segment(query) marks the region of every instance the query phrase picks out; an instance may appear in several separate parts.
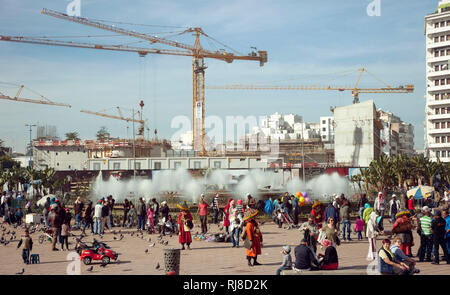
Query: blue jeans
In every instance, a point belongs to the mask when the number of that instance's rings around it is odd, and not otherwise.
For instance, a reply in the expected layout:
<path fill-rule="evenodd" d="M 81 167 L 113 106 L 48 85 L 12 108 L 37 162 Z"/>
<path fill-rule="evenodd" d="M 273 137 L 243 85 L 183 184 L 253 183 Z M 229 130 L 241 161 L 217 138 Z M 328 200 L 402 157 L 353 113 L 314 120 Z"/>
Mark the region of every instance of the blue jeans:
<path fill-rule="evenodd" d="M 26 249 L 23 249 L 22 254 L 22 256 L 24 263 L 29 264 L 30 250 Z"/>
<path fill-rule="evenodd" d="M 449 254 L 450 252 L 450 236 L 445 238 L 447 239 L 445 240 L 446 242 L 447 250 Z"/>
<path fill-rule="evenodd" d="M 241 231 L 239 227 L 235 227 L 232 231 L 231 234 L 231 238 L 233 246 L 239 246 L 239 239 L 240 233 Z"/>
<path fill-rule="evenodd" d="M 282 270 L 288 270 L 290 269 L 284 266 L 282 266 L 278 268 L 276 272 L 276 275 L 280 275 Z"/>
<path fill-rule="evenodd" d="M 137 229 L 140 230 L 145 230 L 145 218 L 142 216 L 138 216 L 138 222 Z"/>
<path fill-rule="evenodd" d="M 364 207 L 360 207 L 359 211 L 359 215 L 360 219 L 363 219 L 363 213 L 365 209 Z"/>
<path fill-rule="evenodd" d="M 362 237 L 362 232 L 361 231 L 357 231 L 357 236 L 358 240 L 360 240 L 364 237 Z"/>
<path fill-rule="evenodd" d="M 214 211 L 213 223 L 216 224 L 218 223 L 218 219 L 219 211 L 218 209 L 213 209 Z"/>
<path fill-rule="evenodd" d="M 94 225 L 91 221 L 91 223 L 87 223 L 86 221 L 83 221 L 83 224 L 82 233 L 85 233 L 85 228 L 88 226 L 90 226 L 91 230 L 91 233 L 94 233 Z"/>
<path fill-rule="evenodd" d="M 75 216 L 76 226 L 77 228 L 81 228 L 81 214 L 76 214 Z"/>
<path fill-rule="evenodd" d="M 102 235 L 103 233 L 102 221 L 101 218 L 94 218 L 94 232 L 95 234 L 99 234 Z"/>
<path fill-rule="evenodd" d="M 348 220 L 343 220 L 342 223 L 343 228 L 342 229 L 343 238 L 345 241 L 345 238 L 346 240 L 345 235 L 347 229 L 347 239 L 350 239 L 351 227 L 351 222 Z"/>

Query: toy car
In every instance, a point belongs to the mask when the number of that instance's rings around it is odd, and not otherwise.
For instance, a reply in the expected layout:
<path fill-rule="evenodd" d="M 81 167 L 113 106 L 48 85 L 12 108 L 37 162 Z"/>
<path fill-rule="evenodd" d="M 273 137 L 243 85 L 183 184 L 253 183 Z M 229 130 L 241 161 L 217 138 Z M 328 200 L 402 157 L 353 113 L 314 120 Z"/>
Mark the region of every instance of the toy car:
<path fill-rule="evenodd" d="M 92 261 L 99 261 L 99 260 L 104 264 L 109 264 L 111 260 L 112 259 L 116 261 L 118 257 L 118 253 L 110 249 L 106 249 L 101 246 L 100 246 L 96 249 L 86 249 L 81 251 L 81 257 L 80 255 L 81 262 L 82 260 L 85 265 L 90 265 Z"/>

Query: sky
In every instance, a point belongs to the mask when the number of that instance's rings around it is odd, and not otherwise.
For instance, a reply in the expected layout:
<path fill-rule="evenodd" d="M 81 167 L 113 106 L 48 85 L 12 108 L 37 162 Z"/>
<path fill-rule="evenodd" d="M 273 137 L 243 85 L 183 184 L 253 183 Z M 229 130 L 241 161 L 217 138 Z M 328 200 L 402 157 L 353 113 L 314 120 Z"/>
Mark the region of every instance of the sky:
<path fill-rule="evenodd" d="M 423 149 L 424 138 L 425 82 L 425 55 L 424 16 L 435 11 L 439 0 L 380 0 L 380 16 L 368 16 L 367 7 L 373 0 L 326 0 L 318 1 L 296 0 L 232 0 L 228 1 L 140 0 L 129 1 L 109 0 L 81 0 L 81 17 L 106 21 L 117 26 L 190 44 L 194 44 L 194 37 L 188 34 L 172 36 L 188 27 L 201 27 L 205 33 L 236 51 L 247 55 L 253 47 L 268 51 L 268 62 L 262 67 L 255 61 L 236 61 L 229 63 L 212 59 L 206 59 L 205 85 L 248 84 L 303 85 L 329 85 L 350 86 L 355 84 L 358 74 L 357 69 L 364 67 L 378 79 L 365 73 L 359 83 L 359 87 L 385 87 L 379 80 L 394 87 L 407 84 L 415 84 L 415 91 L 411 94 L 360 94 L 360 101 L 373 99 L 377 108 L 391 111 L 404 121 L 415 125 L 415 149 Z M 29 130 L 24 124 L 55 125 L 61 139 L 68 132 L 79 132 L 81 139 L 93 139 L 101 126 L 106 126 L 112 136 L 124 138 L 131 135 L 131 123 L 79 113 L 81 109 L 117 114 L 115 106 L 121 107 L 125 116 L 131 117 L 132 108 L 137 109 L 141 99 L 145 104 L 143 114 L 151 131 L 157 129 L 159 138 L 171 138 L 179 129 L 174 122 L 181 116 L 192 118 L 192 58 L 183 56 L 149 55 L 143 58 L 134 53 L 5 42 L 0 42 L 0 92 L 14 97 L 17 87 L 5 83 L 21 84 L 34 91 L 25 90 L 20 97 L 37 99 L 36 91 L 53 101 L 71 104 L 72 108 L 0 100 L 0 137 L 6 146 L 12 146 L 15 151 L 24 152 L 29 139 Z M 206 116 L 217 116 L 225 120 L 227 116 L 260 116 L 275 113 L 302 115 L 305 121 L 319 123 L 319 116 L 331 116 L 330 107 L 352 104 L 351 92 L 315 91 L 235 91 L 206 89 Z M 66 36 L 63 40 L 172 49 L 161 45 L 147 45 L 139 39 L 121 36 L 105 31 L 41 14 L 42 7 L 65 13 L 70 0 L 0 0 L 0 35 L 61 37 Z M 224 48 L 221 44 L 208 39 L 202 40 L 203 48 L 213 50 Z"/>

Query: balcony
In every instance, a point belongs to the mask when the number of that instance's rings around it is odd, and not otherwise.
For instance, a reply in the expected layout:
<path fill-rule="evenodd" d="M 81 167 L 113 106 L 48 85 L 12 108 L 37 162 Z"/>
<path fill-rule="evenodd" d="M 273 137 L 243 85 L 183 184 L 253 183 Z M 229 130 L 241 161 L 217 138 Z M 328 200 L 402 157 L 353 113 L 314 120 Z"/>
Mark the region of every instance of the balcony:
<path fill-rule="evenodd" d="M 450 40 L 448 41 L 437 42 L 431 41 L 427 42 L 426 47 L 428 49 L 436 48 L 441 47 L 450 46 Z"/>
<path fill-rule="evenodd" d="M 450 90 L 450 85 L 441 85 L 437 86 L 430 84 L 429 85 L 431 86 L 427 87 L 427 91 L 430 92 L 442 91 L 446 91 Z"/>
<path fill-rule="evenodd" d="M 438 100 L 432 99 L 428 99 L 427 102 L 427 106 L 431 107 L 434 106 L 450 106 L 450 99 Z"/>
<path fill-rule="evenodd" d="M 440 129 L 431 129 L 427 130 L 427 133 L 431 135 L 431 134 L 434 135 L 439 134 L 446 135 L 446 134 L 450 135 L 450 128 L 444 128 Z"/>
<path fill-rule="evenodd" d="M 429 143 L 428 146 L 429 149 L 440 149 L 444 148 L 446 149 L 450 149 L 450 143 Z"/>
<path fill-rule="evenodd" d="M 437 114 L 430 114 L 432 115 L 428 115 L 427 118 L 429 120 L 437 120 L 450 119 L 450 114 L 441 114 L 435 115 Z"/>
<path fill-rule="evenodd" d="M 443 76 L 450 75 L 450 70 L 446 70 L 438 71 L 430 70 L 429 72 L 428 70 L 427 76 L 428 78 L 439 77 Z M 450 56 L 447 56 L 447 61 L 450 57 Z"/>
<path fill-rule="evenodd" d="M 447 55 L 435 57 L 434 54 L 428 54 L 426 60 L 428 64 L 430 64 L 438 62 L 442 62 L 449 61 L 450 57 L 449 55 Z"/>
<path fill-rule="evenodd" d="M 446 26 L 437 28 L 434 27 L 434 23 L 432 26 L 427 26 L 426 31 L 426 35 L 428 36 L 433 35 L 434 38 L 434 35 L 450 31 L 450 26 Z"/>

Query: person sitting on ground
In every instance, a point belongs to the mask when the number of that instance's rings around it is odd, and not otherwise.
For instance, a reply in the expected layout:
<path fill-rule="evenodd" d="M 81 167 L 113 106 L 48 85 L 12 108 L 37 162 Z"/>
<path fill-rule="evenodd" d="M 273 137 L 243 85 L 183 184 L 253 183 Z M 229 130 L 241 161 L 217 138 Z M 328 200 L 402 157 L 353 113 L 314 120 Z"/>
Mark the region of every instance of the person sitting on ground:
<path fill-rule="evenodd" d="M 317 240 L 319 233 L 318 225 L 314 222 L 314 217 L 310 215 L 308 218 L 308 221 L 304 222 L 300 227 L 299 230 L 303 232 L 304 236 L 305 239 L 308 240 L 308 244 L 316 254 L 317 250 Z M 305 236 L 305 234 L 307 231 L 309 235 Z"/>
<path fill-rule="evenodd" d="M 338 255 L 336 249 L 333 245 L 332 242 L 326 239 L 321 240 L 321 244 L 325 250 L 325 254 L 318 254 L 320 266 L 321 271 L 322 270 L 334 270 L 338 269 Z"/>
<path fill-rule="evenodd" d="M 292 268 L 292 258 L 290 253 L 291 251 L 291 249 L 289 245 L 285 245 L 287 246 L 284 246 L 282 252 L 281 252 L 283 255 L 283 262 L 276 272 L 276 275 L 280 275 L 281 271 L 286 270 L 291 270 Z"/>
<path fill-rule="evenodd" d="M 390 250 L 391 242 L 389 239 L 384 239 L 382 242 L 382 246 L 378 253 L 378 269 L 381 274 L 386 275 L 405 275 L 409 274 L 409 267 L 406 263 L 398 261 Z"/>
<path fill-rule="evenodd" d="M 410 273 L 411 274 L 420 272 L 420 270 L 415 268 L 416 262 L 415 260 L 405 255 L 401 249 L 400 250 L 400 246 L 402 243 L 402 239 L 400 238 L 395 238 L 390 248 L 391 252 L 394 256 L 395 259 L 408 265 Z"/>
<path fill-rule="evenodd" d="M 294 270 L 297 271 L 305 271 L 318 270 L 319 264 L 319 262 L 313 251 L 311 249 L 307 244 L 307 240 L 306 239 L 302 239 L 300 243 L 295 249 L 295 263 Z"/>

